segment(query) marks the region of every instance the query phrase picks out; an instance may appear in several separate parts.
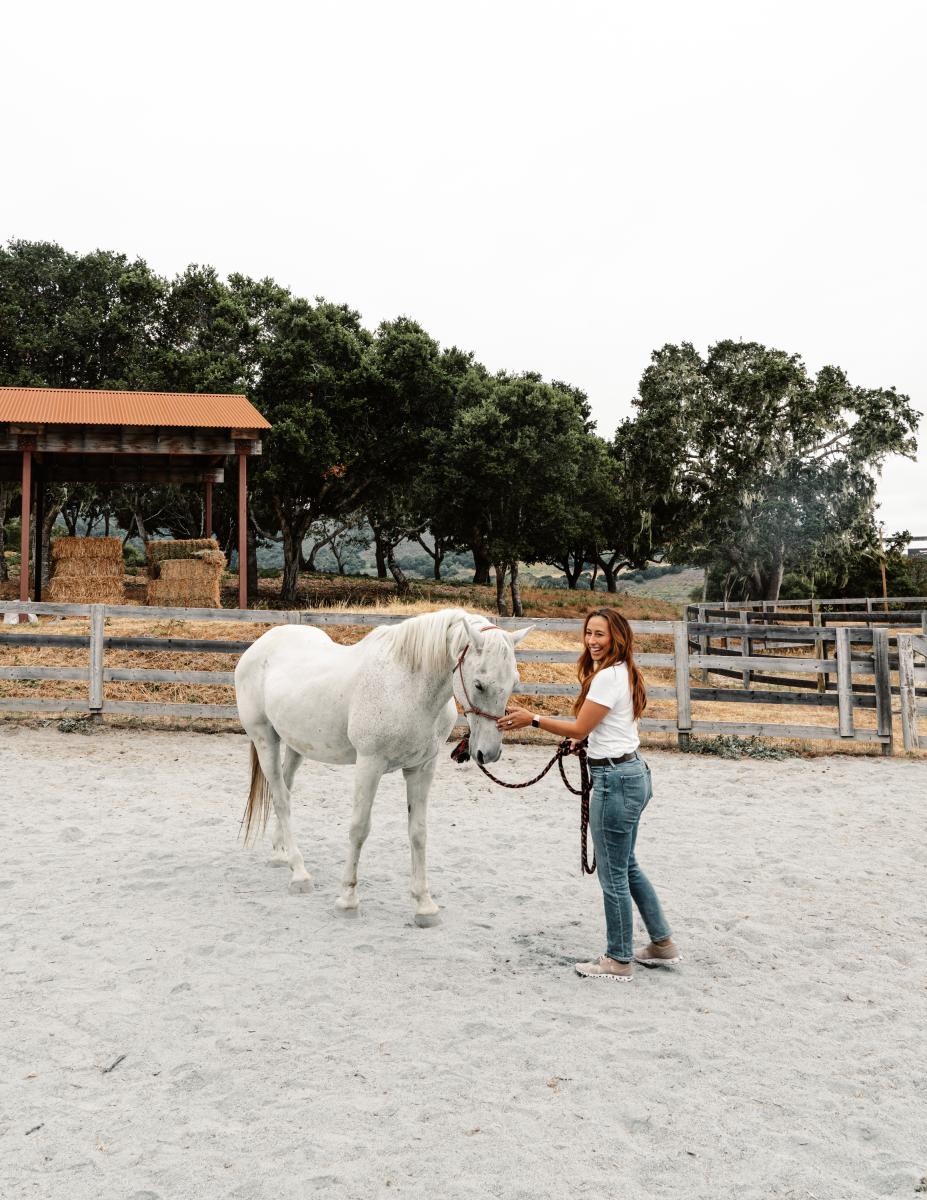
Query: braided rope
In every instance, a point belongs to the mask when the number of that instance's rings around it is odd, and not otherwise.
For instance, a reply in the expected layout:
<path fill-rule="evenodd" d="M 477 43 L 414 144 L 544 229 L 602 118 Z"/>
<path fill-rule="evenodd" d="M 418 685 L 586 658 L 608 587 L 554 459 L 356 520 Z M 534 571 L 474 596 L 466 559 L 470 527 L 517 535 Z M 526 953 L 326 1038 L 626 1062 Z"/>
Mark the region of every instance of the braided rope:
<path fill-rule="evenodd" d="M 597 870 L 594 852 L 590 866 L 588 859 L 588 831 L 590 798 L 592 787 L 584 742 L 574 749 L 570 746 L 570 739 L 564 739 L 559 745 L 553 757 L 537 776 L 525 781 L 514 783 L 499 779 L 477 760 L 477 765 L 488 778 L 501 787 L 513 790 L 529 787 L 539 782 L 557 764 L 564 784 L 571 793 L 581 797 L 581 818 L 580 823 L 581 845 L 581 870 L 583 874 L 593 874 Z M 571 754 L 577 754 L 580 764 L 580 787 L 576 788 L 568 781 L 563 760 Z M 468 748 L 469 734 L 458 745 L 452 755 L 456 761 L 465 761 L 469 754 Z"/>

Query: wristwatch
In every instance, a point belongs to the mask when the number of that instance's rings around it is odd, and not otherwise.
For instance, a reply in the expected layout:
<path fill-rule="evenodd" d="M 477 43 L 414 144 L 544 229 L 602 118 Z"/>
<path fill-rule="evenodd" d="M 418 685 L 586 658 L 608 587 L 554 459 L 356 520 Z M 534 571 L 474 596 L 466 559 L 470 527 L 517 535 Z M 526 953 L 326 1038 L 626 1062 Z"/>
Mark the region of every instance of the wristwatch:
<path fill-rule="evenodd" d="M 540 729 L 540 721 L 541 719 L 539 715 L 533 715 L 531 721 L 532 727 L 536 729 Z"/>

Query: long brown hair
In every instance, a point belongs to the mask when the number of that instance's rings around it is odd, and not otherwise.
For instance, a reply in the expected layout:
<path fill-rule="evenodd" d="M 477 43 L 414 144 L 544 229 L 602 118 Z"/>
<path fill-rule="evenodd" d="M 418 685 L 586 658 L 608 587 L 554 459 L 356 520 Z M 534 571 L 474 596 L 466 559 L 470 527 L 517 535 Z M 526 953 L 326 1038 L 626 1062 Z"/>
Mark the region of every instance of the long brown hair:
<path fill-rule="evenodd" d="M 583 629 L 583 650 L 578 661 L 577 674 L 580 685 L 580 692 L 574 704 L 574 714 L 578 714 L 586 698 L 595 673 L 616 664 L 625 663 L 628 670 L 634 720 L 638 719 L 646 709 L 647 701 L 646 690 L 641 673 L 633 659 L 633 634 L 627 619 L 613 608 L 596 608 L 586 614 Z M 584 640 L 589 621 L 592 617 L 601 617 L 607 622 L 611 636 L 611 645 L 597 668 Z"/>

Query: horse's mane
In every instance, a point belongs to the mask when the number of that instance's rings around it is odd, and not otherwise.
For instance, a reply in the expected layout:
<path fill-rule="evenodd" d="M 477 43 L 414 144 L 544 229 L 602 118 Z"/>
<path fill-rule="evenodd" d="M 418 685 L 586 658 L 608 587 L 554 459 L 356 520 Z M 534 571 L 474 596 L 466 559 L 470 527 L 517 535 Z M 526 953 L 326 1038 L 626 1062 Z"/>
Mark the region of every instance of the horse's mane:
<path fill-rule="evenodd" d="M 429 673 L 437 674 L 450 669 L 453 664 L 453 657 L 449 650 L 448 633 L 454 624 L 460 622 L 481 627 L 491 626 L 489 618 L 457 608 L 417 615 L 395 625 L 381 626 L 369 635 L 369 639 L 376 639 L 396 661 L 411 670 L 423 670 Z"/>

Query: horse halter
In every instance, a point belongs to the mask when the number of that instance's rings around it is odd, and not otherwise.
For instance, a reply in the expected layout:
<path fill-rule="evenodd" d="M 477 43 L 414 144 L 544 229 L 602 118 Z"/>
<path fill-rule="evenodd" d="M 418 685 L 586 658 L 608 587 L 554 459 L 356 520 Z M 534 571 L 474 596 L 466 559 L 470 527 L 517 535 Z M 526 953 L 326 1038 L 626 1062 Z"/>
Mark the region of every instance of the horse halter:
<path fill-rule="evenodd" d="M 471 713 L 494 721 L 499 720 L 504 714 L 498 715 L 492 714 L 478 708 L 472 704 L 467 691 L 462 671 L 462 665 L 470 646 L 469 642 L 460 654 L 452 673 L 452 679 L 454 673 L 459 673 L 461 686 L 466 703 L 469 707 L 464 707 L 464 715 L 468 717 Z"/>

